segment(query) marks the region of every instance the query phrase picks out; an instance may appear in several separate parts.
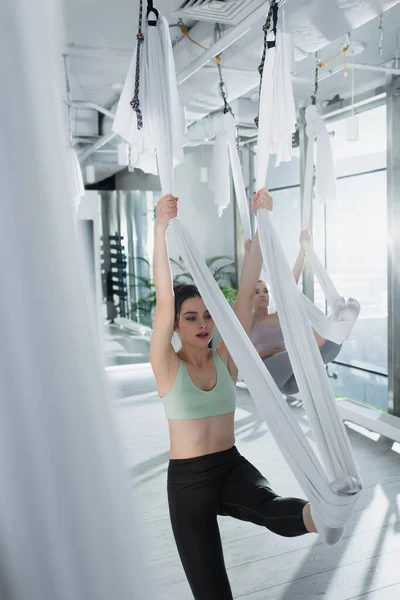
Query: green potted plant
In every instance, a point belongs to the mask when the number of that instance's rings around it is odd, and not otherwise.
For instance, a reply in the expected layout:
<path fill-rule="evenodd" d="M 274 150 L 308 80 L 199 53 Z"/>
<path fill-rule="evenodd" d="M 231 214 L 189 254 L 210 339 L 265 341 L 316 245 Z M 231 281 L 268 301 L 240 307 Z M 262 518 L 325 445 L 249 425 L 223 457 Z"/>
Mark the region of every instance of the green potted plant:
<path fill-rule="evenodd" d="M 136 288 L 141 291 L 140 298 L 131 304 L 131 316 L 144 324 L 151 326 L 156 303 L 156 299 L 155 286 L 153 281 L 144 277 L 132 274 L 128 275 L 134 279 L 134 283 L 130 285 L 130 288 Z M 206 259 L 206 263 L 214 278 L 218 284 L 226 299 L 232 304 L 236 299 L 238 286 L 236 275 L 235 261 L 226 256 L 216 256 Z M 173 280 L 174 285 L 185 283 L 193 283 L 190 273 L 186 271 L 183 262 L 170 259 L 171 265 L 179 272 L 174 275 Z M 148 266 L 150 272 L 150 262 L 144 258 L 140 257 Z"/>

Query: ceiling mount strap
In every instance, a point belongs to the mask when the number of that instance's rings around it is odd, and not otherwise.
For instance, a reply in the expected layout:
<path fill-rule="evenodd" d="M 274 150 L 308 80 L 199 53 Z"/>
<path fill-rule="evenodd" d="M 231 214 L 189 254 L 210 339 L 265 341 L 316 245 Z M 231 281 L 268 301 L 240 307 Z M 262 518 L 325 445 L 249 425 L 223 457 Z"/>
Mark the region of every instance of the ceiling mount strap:
<path fill-rule="evenodd" d="M 261 92 L 262 79 L 263 75 L 264 67 L 266 58 L 267 50 L 275 46 L 275 40 L 271 41 L 267 40 L 268 33 L 272 22 L 273 24 L 272 30 L 274 34 L 276 39 L 278 16 L 279 3 L 275 0 L 271 0 L 270 6 L 266 21 L 263 27 L 264 37 L 263 51 L 260 65 L 259 65 L 258 69 L 260 77 L 260 81 L 259 92 Z M 257 116 L 254 120 L 258 128 L 259 117 Z"/>
<path fill-rule="evenodd" d="M 151 26 L 156 26 L 159 17 L 159 13 L 157 9 L 155 8 L 153 4 L 153 0 L 148 0 L 147 5 L 147 15 L 148 25 Z M 155 19 L 149 19 L 149 17 L 152 12 L 155 16 Z"/>
<path fill-rule="evenodd" d="M 143 0 L 140 0 L 139 5 L 139 17 L 137 39 L 136 62 L 134 96 L 130 103 L 137 116 L 137 128 L 138 130 L 142 129 L 143 125 L 143 118 L 142 113 L 140 107 L 139 97 L 140 81 L 140 62 L 141 46 L 144 40 L 144 37 L 142 32 L 143 18 Z"/>

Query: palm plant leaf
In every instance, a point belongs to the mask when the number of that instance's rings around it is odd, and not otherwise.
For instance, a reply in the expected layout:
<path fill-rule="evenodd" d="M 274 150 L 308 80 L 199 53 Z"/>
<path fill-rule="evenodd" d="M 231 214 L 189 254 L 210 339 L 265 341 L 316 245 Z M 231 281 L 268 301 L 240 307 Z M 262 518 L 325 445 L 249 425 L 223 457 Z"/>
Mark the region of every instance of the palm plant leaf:
<path fill-rule="evenodd" d="M 150 280 L 147 278 L 136 275 L 135 274 L 135 279 L 141 283 L 135 284 L 129 287 L 153 287 L 154 285 L 154 283 Z"/>
<path fill-rule="evenodd" d="M 222 255 L 218 255 L 220 256 L 214 256 L 207 259 L 206 258 L 206 263 L 209 268 L 216 262 L 220 260 L 228 260 L 231 262 L 232 262 L 230 258 L 226 256 Z"/>
<path fill-rule="evenodd" d="M 184 271 L 185 267 L 182 263 L 171 258 L 170 259 L 170 263 L 177 267 L 182 271 Z"/>
<path fill-rule="evenodd" d="M 234 273 L 234 268 L 229 265 L 224 265 L 220 267 L 219 267 L 213 271 L 213 276 L 218 282 L 218 278 L 230 278 Z"/>
<path fill-rule="evenodd" d="M 182 273 L 180 273 L 174 277 L 174 282 L 176 282 L 180 283 L 182 278 L 185 278 L 189 280 L 189 281 L 193 281 L 192 277 L 191 277 L 190 273 L 186 272 Z"/>
<path fill-rule="evenodd" d="M 144 263 L 150 267 L 151 266 L 149 261 L 146 258 L 142 257 L 135 257 L 135 260 L 140 260 L 144 262 Z"/>

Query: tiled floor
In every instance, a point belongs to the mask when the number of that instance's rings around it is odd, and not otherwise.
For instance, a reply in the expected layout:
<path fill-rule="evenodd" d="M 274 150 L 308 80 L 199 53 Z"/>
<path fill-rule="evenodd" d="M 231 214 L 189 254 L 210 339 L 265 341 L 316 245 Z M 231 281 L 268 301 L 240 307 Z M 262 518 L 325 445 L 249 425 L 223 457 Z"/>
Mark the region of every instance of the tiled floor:
<path fill-rule="evenodd" d="M 375 441 L 348 428 L 349 435 L 360 467 L 364 486 L 362 494 L 341 542 L 333 548 L 324 547 L 315 534 L 291 539 L 278 537 L 259 527 L 226 517 L 219 520 L 228 572 L 235 598 L 250 600 L 367 600 L 396 600 L 400 594 L 400 455 L 392 450 L 392 442 L 384 438 Z M 140 502 L 145 546 L 156 591 L 155 600 L 184 600 L 192 598 L 177 553 L 169 521 L 166 493 L 166 470 L 168 458 L 168 430 L 162 405 L 157 395 L 150 367 L 137 365 L 129 371 L 109 373 L 119 388 L 115 405 L 128 470 Z M 286 465 L 275 443 L 258 414 L 247 391 L 238 388 L 238 407 L 236 419 L 237 445 L 240 451 L 266 475 L 277 492 L 283 495 L 303 495 L 301 489 Z M 292 401 L 292 409 L 304 431 L 309 431 L 300 401 Z"/>

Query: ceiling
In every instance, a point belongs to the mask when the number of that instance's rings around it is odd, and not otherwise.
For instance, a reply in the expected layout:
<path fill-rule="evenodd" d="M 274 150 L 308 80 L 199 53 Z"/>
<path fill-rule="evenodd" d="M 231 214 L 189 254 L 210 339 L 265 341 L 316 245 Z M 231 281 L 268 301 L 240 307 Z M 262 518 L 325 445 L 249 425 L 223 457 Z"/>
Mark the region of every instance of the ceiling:
<path fill-rule="evenodd" d="M 312 93 L 315 64 L 314 52 L 321 49 L 321 59 L 326 60 L 336 55 L 347 41 L 347 32 L 351 30 L 351 42 L 360 42 L 364 50 L 357 56 L 348 56 L 348 61 L 376 65 L 392 65 L 395 56 L 397 27 L 400 23 L 400 0 L 288 0 L 285 5 L 285 21 L 287 30 L 294 33 L 296 68 L 293 84 L 297 106 L 306 105 Z M 65 51 L 67 55 L 72 100 L 94 103 L 106 109 L 114 110 L 136 42 L 138 7 L 139 2 L 121 0 L 117 3 L 111 3 L 106 0 L 65 0 Z M 230 101 L 242 97 L 239 119 L 244 126 L 251 127 L 256 113 L 257 70 L 262 46 L 262 23 L 257 23 L 249 32 L 224 51 L 222 57 L 223 71 Z M 207 65 L 179 86 L 180 102 L 186 109 L 188 124 L 195 123 L 210 113 L 222 109 L 218 89 L 218 74 L 214 61 L 210 61 Z M 177 9 L 183 0 L 155 0 L 155 6 L 161 7 L 170 24 L 177 74 L 202 54 L 202 50 L 182 36 L 179 28 L 174 26 L 178 21 Z M 99 117 L 98 111 L 79 108 L 73 110 L 73 133 L 78 154 L 110 130 L 112 121 L 107 117 Z M 324 106 L 337 95 L 347 99 L 351 94 L 351 76 L 345 78 L 342 72 L 328 77 L 329 71 L 344 62 L 339 56 L 334 62 L 320 71 L 319 102 Z M 96 181 L 105 178 L 119 170 L 116 155 L 116 139 L 88 159 L 95 165 Z M 385 84 L 385 74 L 356 70 L 354 82 L 356 95 L 373 92 Z M 214 23 L 207 21 L 196 22 L 188 17 L 184 18 L 194 38 L 208 48 L 214 42 Z M 382 55 L 379 51 L 380 35 L 379 22 L 383 12 L 383 32 Z M 260 6 L 260 0 L 251 0 L 245 5 L 248 12 Z M 222 26 L 223 35 L 230 30 L 230 26 Z"/>

